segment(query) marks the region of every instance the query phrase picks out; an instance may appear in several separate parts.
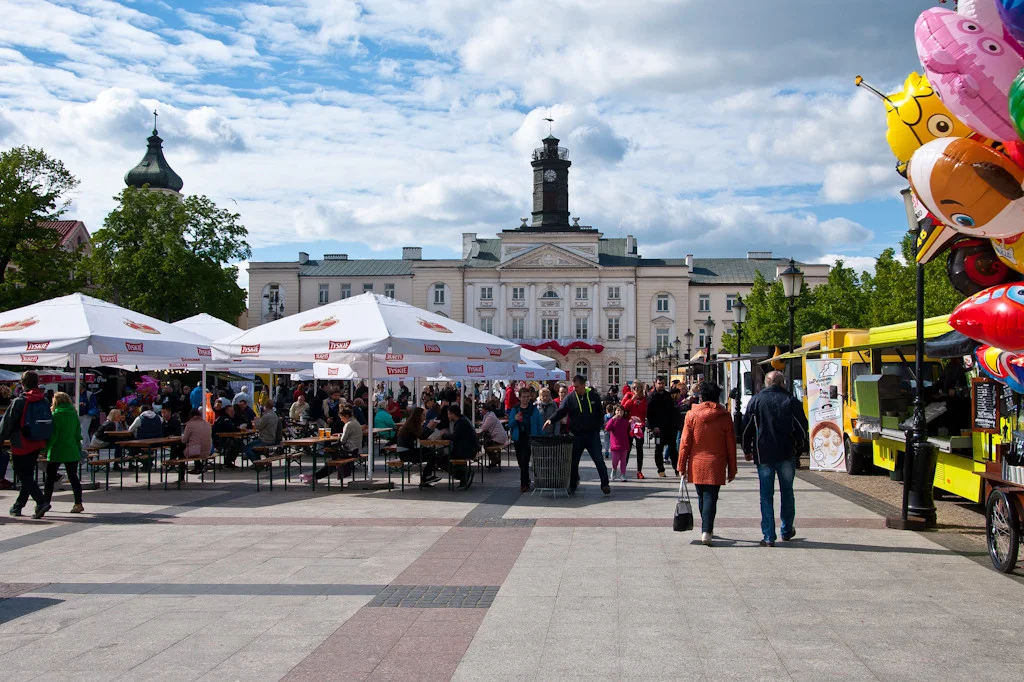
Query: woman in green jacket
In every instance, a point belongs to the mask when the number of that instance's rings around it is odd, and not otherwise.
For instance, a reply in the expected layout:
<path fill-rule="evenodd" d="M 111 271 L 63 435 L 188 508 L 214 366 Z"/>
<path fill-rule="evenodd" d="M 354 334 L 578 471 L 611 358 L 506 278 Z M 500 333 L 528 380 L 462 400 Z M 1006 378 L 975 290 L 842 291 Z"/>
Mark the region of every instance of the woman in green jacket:
<path fill-rule="evenodd" d="M 84 509 L 82 502 L 82 488 L 78 473 L 78 463 L 81 458 L 81 429 L 79 419 L 71 398 L 67 393 L 57 391 L 54 395 L 52 404 L 53 426 L 46 450 L 47 463 L 44 492 L 44 502 L 33 518 L 41 518 L 51 507 L 50 503 L 59 468 L 63 464 L 74 494 L 75 503 L 70 513 L 81 513 Z"/>

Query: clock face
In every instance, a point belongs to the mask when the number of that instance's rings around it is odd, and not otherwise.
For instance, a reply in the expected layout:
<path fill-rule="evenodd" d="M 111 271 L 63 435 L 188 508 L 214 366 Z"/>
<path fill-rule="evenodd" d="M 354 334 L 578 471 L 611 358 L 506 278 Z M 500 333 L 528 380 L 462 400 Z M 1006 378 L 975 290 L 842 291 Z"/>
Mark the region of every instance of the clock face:
<path fill-rule="evenodd" d="M 544 180 L 547 182 L 554 182 L 557 178 L 557 174 L 555 170 L 549 170 L 551 169 L 545 171 L 544 176 Z"/>

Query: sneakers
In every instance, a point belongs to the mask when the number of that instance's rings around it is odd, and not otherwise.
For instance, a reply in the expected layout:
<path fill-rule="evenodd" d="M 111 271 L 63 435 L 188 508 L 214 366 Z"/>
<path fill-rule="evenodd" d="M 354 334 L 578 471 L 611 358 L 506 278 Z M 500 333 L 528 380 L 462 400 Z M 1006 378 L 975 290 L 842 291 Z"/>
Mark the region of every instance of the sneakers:
<path fill-rule="evenodd" d="M 628 482 L 628 479 L 625 472 L 622 472 L 619 476 L 619 482 Z"/>
<path fill-rule="evenodd" d="M 18 517 L 22 516 L 22 507 L 18 506 L 16 504 L 11 506 L 9 510 L 9 515 L 13 517 Z"/>
<path fill-rule="evenodd" d="M 76 514 L 80 513 L 84 511 L 84 506 L 80 503 L 76 503 L 72 508 L 69 513 Z"/>
<path fill-rule="evenodd" d="M 795 530 L 793 530 L 788 533 L 782 535 L 782 540 L 788 542 L 794 539 L 796 535 L 796 534 Z"/>
<path fill-rule="evenodd" d="M 637 471 L 636 478 L 640 480 L 642 480 L 646 478 L 641 471 Z"/>
<path fill-rule="evenodd" d="M 301 474 L 299 477 L 300 481 L 305 484 L 311 484 L 314 478 L 312 474 Z"/>
<path fill-rule="evenodd" d="M 51 504 L 48 503 L 43 505 L 37 505 L 32 517 L 34 519 L 40 519 L 44 517 L 45 513 L 51 509 Z"/>
<path fill-rule="evenodd" d="M 701 537 L 701 541 L 704 545 L 708 546 L 712 546 L 712 533 L 708 532 L 703 532 Z"/>
<path fill-rule="evenodd" d="M 666 474 L 664 470 L 658 472 L 658 476 L 661 477 L 666 477 Z"/>
<path fill-rule="evenodd" d="M 759 546 L 764 547 L 774 547 L 775 545 L 775 541 L 773 540 L 762 539 L 759 543 Z"/>
<path fill-rule="evenodd" d="M 610 486 L 606 485 L 601 487 L 601 489 L 602 493 L 609 496 L 611 491 Z"/>

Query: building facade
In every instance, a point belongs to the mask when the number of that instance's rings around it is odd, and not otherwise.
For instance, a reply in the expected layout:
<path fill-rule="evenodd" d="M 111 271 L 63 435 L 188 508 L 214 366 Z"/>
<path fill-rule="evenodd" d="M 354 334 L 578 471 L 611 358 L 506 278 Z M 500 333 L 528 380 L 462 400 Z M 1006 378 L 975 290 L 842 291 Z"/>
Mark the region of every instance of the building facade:
<path fill-rule="evenodd" d="M 706 345 L 704 321 L 710 316 L 716 323 L 712 347 L 718 349 L 722 334 L 732 328 L 734 296 L 747 294 L 758 271 L 771 281 L 788 265 L 788 259 L 774 258 L 770 252 L 749 252 L 746 258 L 698 259 L 693 257 L 662 259 L 641 257 L 635 237 L 606 238 L 596 229 L 570 217 L 568 206 L 569 153 L 550 135 L 532 157 L 534 187 L 532 219 L 488 239 L 464 232 L 460 259 L 423 259 L 420 247 L 404 247 L 402 259 L 350 259 L 344 254 L 328 254 L 318 261 L 301 252 L 297 261 L 285 262 L 249 262 L 249 327 L 368 291 L 405 301 L 535 349 L 558 360 L 561 369 L 586 375 L 594 385 L 603 388 L 633 379 L 652 380 L 656 370 L 647 357 L 680 339 L 680 356 L 686 355 L 686 331 L 692 332 L 691 353 Z M 809 286 L 826 281 L 829 266 L 801 264 Z"/>

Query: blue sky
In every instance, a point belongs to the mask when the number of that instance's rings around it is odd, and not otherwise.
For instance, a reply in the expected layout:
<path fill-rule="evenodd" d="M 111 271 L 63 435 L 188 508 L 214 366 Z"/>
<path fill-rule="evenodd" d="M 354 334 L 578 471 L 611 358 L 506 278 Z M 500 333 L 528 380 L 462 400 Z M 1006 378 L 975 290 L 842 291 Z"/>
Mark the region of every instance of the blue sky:
<path fill-rule="evenodd" d="M 123 184 L 122 175 L 141 158 L 156 107 L 168 160 L 185 181 L 184 192 L 204 194 L 241 214 L 257 260 L 293 260 L 299 251 L 399 258 L 401 246 L 422 246 L 426 256 L 455 256 L 464 231 L 487 236 L 516 225 L 530 210 L 530 151 L 547 132 L 546 115 L 555 118 L 553 131 L 571 151 L 571 213 L 610 236 L 636 235 L 647 256 L 727 256 L 768 249 L 807 260 L 847 259 L 861 267 L 900 238 L 905 226 L 894 162 L 885 143 L 883 105 L 852 86 L 857 73 L 890 92 L 918 65 L 913 43 L 913 21 L 933 0 L 866 0 L 858 3 L 666 0 L 639 3 L 617 0 L 274 0 L 263 2 L 187 2 L 88 0 L 6 0 L 0 34 L 0 149 L 26 143 L 57 155 L 83 182 L 69 213 L 98 230 Z"/>

